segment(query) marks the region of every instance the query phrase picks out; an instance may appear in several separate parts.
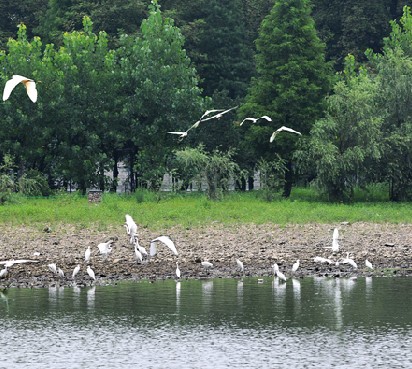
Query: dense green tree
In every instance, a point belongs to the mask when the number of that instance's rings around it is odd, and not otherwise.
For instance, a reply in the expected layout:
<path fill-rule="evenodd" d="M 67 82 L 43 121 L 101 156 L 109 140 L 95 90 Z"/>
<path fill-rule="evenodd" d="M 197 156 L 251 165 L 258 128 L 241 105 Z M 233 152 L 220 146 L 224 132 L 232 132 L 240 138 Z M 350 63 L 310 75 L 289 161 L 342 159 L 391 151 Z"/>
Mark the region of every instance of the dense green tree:
<path fill-rule="evenodd" d="M 328 91 L 331 78 L 331 70 L 324 57 L 324 45 L 317 36 L 309 2 L 305 0 L 292 0 L 288 1 L 276 1 L 270 13 L 262 22 L 259 33 L 259 37 L 256 41 L 257 51 L 256 59 L 257 75 L 252 81 L 245 103 L 240 109 L 239 118 L 267 115 L 272 118 L 272 122 L 249 125 L 245 135 L 244 152 L 250 157 L 249 162 L 261 158 L 272 161 L 276 152 L 287 162 L 287 168 L 285 181 L 284 196 L 289 196 L 293 182 L 292 155 L 294 150 L 296 137 L 288 135 L 280 135 L 273 144 L 269 144 L 269 138 L 274 130 L 284 125 L 299 131 L 304 134 L 308 134 L 315 120 L 322 115 L 323 105 L 323 98 Z"/>
<path fill-rule="evenodd" d="M 185 130 L 198 119 L 202 111 L 203 102 L 196 72 L 183 47 L 184 39 L 180 31 L 173 23 L 172 19 L 163 17 L 157 2 L 153 1 L 150 7 L 149 17 L 141 23 L 141 36 L 131 37 L 125 36 L 120 39 L 122 47 L 119 51 L 121 80 L 124 89 L 120 92 L 125 98 L 123 108 L 124 131 L 126 140 L 125 147 L 129 163 L 133 163 L 137 160 L 136 170 L 143 176 L 144 181 L 148 186 L 155 187 L 159 186 L 159 180 L 166 171 L 166 165 L 172 149 L 177 144 L 176 137 L 167 133 L 168 131 Z"/>
<path fill-rule="evenodd" d="M 48 0 L 47 8 L 39 19 L 39 24 L 34 30 L 48 43 L 52 42 L 61 45 L 63 33 L 82 29 L 82 20 L 86 15 L 93 20 L 95 32 L 105 31 L 108 35 L 110 40 L 117 39 L 119 33 L 137 33 L 142 20 L 146 17 L 146 6 L 143 0 L 126 1 L 122 0 L 91 0 L 87 1 L 79 0 Z"/>
<path fill-rule="evenodd" d="M 0 27 L 0 49 L 4 49 L 6 47 L 8 39 L 14 37 L 16 33 L 17 27 L 19 24 L 23 23 L 27 26 L 27 30 L 29 38 L 33 37 L 32 31 L 38 24 L 40 19 L 46 8 L 47 1 L 43 0 L 27 0 L 23 1 L 3 0 L 0 3 L 0 12 L 1 16 Z"/>
<path fill-rule="evenodd" d="M 380 84 L 379 89 L 379 105 L 387 113 L 382 128 L 383 149 L 384 153 L 381 168 L 381 177 L 386 178 L 390 186 L 390 199 L 395 201 L 412 199 L 412 164 L 412 91 L 410 87 L 412 83 L 412 17 L 410 7 L 404 7 L 404 13 L 399 22 L 395 21 L 391 23 L 392 30 L 390 36 L 384 39 L 383 54 L 368 53 L 372 72 L 376 72 L 379 77 Z"/>
<path fill-rule="evenodd" d="M 161 2 L 168 10 L 175 6 L 173 13 L 186 38 L 186 46 L 190 57 L 194 63 L 202 80 L 201 85 L 206 96 L 211 96 L 216 92 L 227 91 L 229 97 L 233 99 L 244 96 L 253 68 L 253 51 L 247 43 L 245 22 L 246 18 L 244 5 L 241 0 L 207 0 L 201 0 L 194 2 L 165 1 Z"/>
<path fill-rule="evenodd" d="M 315 167 L 316 173 L 316 183 L 322 192 L 326 193 L 329 200 L 347 202 L 353 200 L 355 186 L 367 185 L 373 177 L 382 154 L 381 145 L 381 130 L 383 119 L 382 111 L 379 109 L 377 97 L 379 84 L 377 80 L 369 76 L 365 69 L 361 68 L 358 74 L 355 68 L 355 58 L 350 55 L 346 60 L 346 66 L 340 81 L 334 87 L 334 93 L 327 98 L 327 112 L 326 117 L 317 121 L 312 128 L 310 138 L 306 145 L 302 145 L 302 149 L 296 153 L 304 167 L 310 168 Z"/>

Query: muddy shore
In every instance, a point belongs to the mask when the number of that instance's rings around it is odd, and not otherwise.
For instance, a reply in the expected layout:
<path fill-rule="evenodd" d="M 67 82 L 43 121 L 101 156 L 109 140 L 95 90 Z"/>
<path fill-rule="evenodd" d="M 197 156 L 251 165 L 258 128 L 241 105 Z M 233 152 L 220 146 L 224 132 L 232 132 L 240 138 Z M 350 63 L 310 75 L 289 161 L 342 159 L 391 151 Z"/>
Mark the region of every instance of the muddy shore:
<path fill-rule="evenodd" d="M 178 261 L 182 279 L 191 278 L 215 278 L 238 277 L 243 276 L 236 264 L 236 257 L 244 262 L 244 276 L 273 276 L 272 264 L 276 262 L 287 277 L 292 277 L 291 267 L 295 260 L 300 259 L 300 266 L 294 276 L 298 278 L 306 276 L 330 276 L 334 277 L 357 276 L 412 276 L 412 224 L 388 224 L 358 223 L 290 225 L 283 227 L 274 224 L 226 226 L 217 223 L 210 226 L 190 229 L 172 228 L 162 232 L 139 228 L 138 232 L 140 245 L 149 250 L 150 240 L 162 235 L 168 235 L 174 242 L 180 256 L 174 256 L 166 246 L 159 244 L 157 255 L 142 263 L 138 263 L 123 224 L 102 231 L 97 229 L 79 229 L 69 226 L 58 228 L 24 226 L 9 228 L 5 225 L 0 225 L 0 261 L 26 259 L 37 262 L 15 264 L 9 268 L 6 277 L 0 279 L 0 288 L 25 287 L 33 288 L 60 285 L 73 286 L 72 271 L 79 263 L 81 267 L 75 281 L 78 286 L 112 284 L 122 280 L 160 279 L 175 278 L 176 261 Z M 331 264 L 314 262 L 315 255 L 329 258 L 335 262 L 346 257 L 347 253 L 357 263 L 358 269 L 346 264 Z M 90 264 L 96 275 L 96 281 L 92 281 L 86 272 L 84 253 L 88 246 L 92 249 Z M 114 239 L 112 251 L 106 260 L 100 253 L 97 244 Z M 335 227 L 339 229 L 339 252 L 333 254 L 331 250 L 332 234 Z M 65 276 L 61 277 L 51 272 L 47 266 L 53 262 L 64 271 Z M 201 261 L 213 262 L 212 269 L 206 270 L 201 266 Z M 375 266 L 373 270 L 366 268 L 365 258 Z"/>

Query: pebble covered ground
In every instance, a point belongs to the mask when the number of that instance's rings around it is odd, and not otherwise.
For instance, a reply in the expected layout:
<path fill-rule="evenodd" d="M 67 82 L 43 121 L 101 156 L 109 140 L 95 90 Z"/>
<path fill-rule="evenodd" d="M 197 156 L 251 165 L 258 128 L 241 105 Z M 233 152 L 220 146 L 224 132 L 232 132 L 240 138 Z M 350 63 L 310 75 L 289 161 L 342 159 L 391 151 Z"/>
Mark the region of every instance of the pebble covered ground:
<path fill-rule="evenodd" d="M 412 276 L 412 224 L 344 223 L 337 224 L 313 224 L 280 226 L 275 224 L 248 224 L 225 226 L 218 223 L 198 228 L 184 229 L 177 227 L 158 232 L 144 228 L 138 228 L 139 243 L 149 251 L 150 241 L 161 235 L 168 235 L 173 241 L 180 255 L 176 256 L 164 245 L 158 244 L 158 254 L 138 264 L 123 223 L 109 229 L 80 229 L 74 226 L 62 225 L 55 228 L 26 226 L 12 227 L 0 225 L 0 261 L 27 259 L 37 262 L 15 264 L 8 268 L 6 276 L 0 278 L 0 288 L 19 287 L 45 287 L 59 285 L 99 285 L 112 284 L 122 280 L 160 279 L 177 278 L 175 273 L 177 261 L 181 272 L 181 278 L 219 278 L 247 276 L 265 277 L 273 275 L 272 265 L 276 262 L 287 277 L 322 276 L 342 277 L 347 276 Z M 106 260 L 99 252 L 97 244 L 113 239 L 112 250 Z M 339 252 L 331 253 L 333 228 L 339 228 Z M 54 263 L 65 272 L 65 277 L 58 276 L 48 269 L 49 263 Z M 348 252 L 350 257 L 357 263 L 357 267 L 336 262 L 346 257 Z M 314 262 L 316 255 L 332 259 L 333 264 Z M 88 264 L 84 261 L 84 253 L 88 246 L 92 247 L 91 258 Z M 89 264 L 96 274 L 96 281 L 92 280 L 85 271 Z M 80 271 L 74 281 L 72 277 L 73 269 L 80 263 Z M 214 266 L 209 269 L 202 268 L 201 261 L 210 261 Z M 292 266 L 299 258 L 300 264 L 298 270 L 292 274 Z M 243 274 L 236 263 L 237 258 L 245 264 Z M 373 271 L 365 266 L 366 258 L 374 265 Z"/>

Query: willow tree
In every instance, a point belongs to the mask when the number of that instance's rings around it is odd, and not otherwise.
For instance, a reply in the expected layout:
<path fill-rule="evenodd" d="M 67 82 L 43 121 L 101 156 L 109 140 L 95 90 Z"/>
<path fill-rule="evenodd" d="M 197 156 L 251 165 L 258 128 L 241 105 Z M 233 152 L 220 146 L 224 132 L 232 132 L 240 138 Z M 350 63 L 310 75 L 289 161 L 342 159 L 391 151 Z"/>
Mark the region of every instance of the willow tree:
<path fill-rule="evenodd" d="M 369 61 L 379 77 L 380 84 L 378 97 L 380 106 L 386 114 L 382 129 L 382 136 L 383 156 L 380 169 L 381 179 L 386 179 L 390 189 L 389 196 L 392 201 L 412 200 L 412 172 L 411 168 L 412 158 L 412 92 L 411 88 L 412 80 L 412 16 L 410 7 L 404 7 L 404 13 L 400 20 L 391 22 L 391 33 L 384 41 L 384 46 L 381 54 L 368 52 Z"/>
<path fill-rule="evenodd" d="M 264 125 L 251 125 L 249 129 L 245 134 L 245 146 L 254 147 L 249 152 L 249 158 L 272 160 L 278 153 L 286 162 L 287 168 L 283 195 L 289 197 L 294 180 L 293 175 L 292 155 L 295 148 L 296 138 L 285 135 L 279 135 L 273 144 L 269 144 L 269 137 L 273 131 L 283 125 L 290 127 L 303 133 L 308 134 L 315 120 L 321 116 L 324 106 L 323 99 L 329 89 L 331 77 L 331 69 L 329 64 L 325 62 L 324 51 L 325 47 L 317 35 L 314 21 L 311 16 L 311 8 L 308 0 L 277 0 L 270 13 L 262 21 L 256 43 L 257 50 L 256 59 L 256 77 L 252 79 L 251 86 L 244 105 L 240 108 L 240 118 L 247 116 L 258 116 L 267 115 L 272 117 L 272 122 Z"/>

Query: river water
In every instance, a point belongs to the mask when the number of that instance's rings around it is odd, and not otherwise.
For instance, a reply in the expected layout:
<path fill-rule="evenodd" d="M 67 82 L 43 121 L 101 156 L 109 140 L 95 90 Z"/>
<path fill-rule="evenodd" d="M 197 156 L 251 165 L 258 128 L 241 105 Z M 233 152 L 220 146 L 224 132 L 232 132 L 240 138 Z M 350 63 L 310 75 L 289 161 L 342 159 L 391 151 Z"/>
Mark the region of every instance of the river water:
<path fill-rule="evenodd" d="M 274 277 L 261 280 L 256 278 L 167 281 L 147 282 L 123 282 L 116 285 L 80 288 L 10 289 L 0 294 L 0 355 L 0 368 L 270 368 L 412 368 L 412 278 L 365 278 L 351 279 L 315 278 L 289 279 L 285 284 Z"/>

